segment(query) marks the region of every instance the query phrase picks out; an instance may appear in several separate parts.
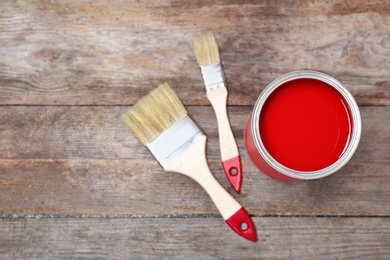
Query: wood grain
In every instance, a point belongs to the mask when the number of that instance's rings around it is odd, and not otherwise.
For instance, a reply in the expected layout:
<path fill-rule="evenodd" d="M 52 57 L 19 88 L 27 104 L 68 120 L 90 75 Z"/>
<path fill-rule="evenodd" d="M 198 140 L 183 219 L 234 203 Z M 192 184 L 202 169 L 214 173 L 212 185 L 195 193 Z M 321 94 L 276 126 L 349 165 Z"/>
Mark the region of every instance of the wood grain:
<path fill-rule="evenodd" d="M 217 214 L 215 207 L 202 189 L 188 178 L 175 174 L 166 174 L 150 154 L 120 122 L 118 118 L 125 107 L 63 107 L 57 106 L 43 107 L 8 106 L 0 108 L 0 133 L 3 138 L 0 141 L 0 213 L 31 214 Z M 251 214 L 264 214 L 386 216 L 390 211 L 390 137 L 389 125 L 384 123 L 390 116 L 390 110 L 386 107 L 361 107 L 363 130 L 361 142 L 356 153 L 352 159 L 339 173 L 321 180 L 289 184 L 270 179 L 257 170 L 249 159 L 242 136 L 244 124 L 250 112 L 249 107 L 237 107 L 229 108 L 232 125 L 242 154 L 244 178 L 241 195 L 235 195 L 227 181 L 220 164 L 220 159 L 217 127 L 211 107 L 188 107 L 189 112 L 209 136 L 208 157 L 212 169 L 218 179 Z"/>
<path fill-rule="evenodd" d="M 259 241 L 254 243 L 235 235 L 220 218 L 168 218 L 160 219 L 146 218 L 124 219 L 23 219 L 11 220 L 5 219 L 0 222 L 0 258 L 5 259 L 144 259 L 262 259 L 268 258 L 296 259 L 388 259 L 390 255 L 390 220 L 386 218 L 257 218 L 253 219 L 257 229 Z"/>
<path fill-rule="evenodd" d="M 1 0 L 0 8 L 0 259 L 258 259 L 390 259 L 390 253 L 390 33 L 390 4 L 384 0 L 328 1 L 307 0 L 267 1 L 239 0 L 203 1 L 163 0 L 159 1 L 117 0 L 18 1 Z M 243 137 L 244 125 L 259 94 L 271 81 L 287 72 L 299 69 L 310 69 L 325 72 L 341 81 L 351 92 L 360 106 L 363 126 L 361 142 L 351 161 L 337 173 L 322 180 L 286 183 L 270 179 L 253 165 L 246 152 Z M 234 234 L 224 222 L 202 188 L 185 176 L 164 173 L 156 161 L 119 120 L 119 115 L 142 96 L 162 82 L 168 82 L 175 89 L 194 119 L 208 136 L 207 155 L 212 170 L 218 180 L 252 215 L 260 242 L 252 243 Z M 228 104 L 229 119 L 242 157 L 244 177 L 241 194 L 237 195 L 230 186 L 221 167 L 217 126 L 214 113 L 206 97 L 202 79 L 191 45 L 193 35 L 205 30 L 214 30 L 219 46 L 229 91 Z"/>
<path fill-rule="evenodd" d="M 120 116 L 128 107 L 95 106 L 4 106 L 0 108 L 0 158 L 5 159 L 70 159 L 74 158 L 129 159 L 135 159 L 152 158 L 148 151 L 119 120 Z M 363 135 L 355 157 L 361 159 L 390 160 L 390 124 L 386 123 L 390 117 L 390 110 L 386 107 L 361 107 Z M 208 137 L 208 144 L 207 155 L 210 160 L 220 160 L 218 133 L 215 115 L 211 107 L 186 107 L 189 113 Z M 229 119 L 240 151 L 244 159 L 250 159 L 245 151 L 243 136 L 245 124 L 253 107 L 241 107 L 229 107 Z"/>
<path fill-rule="evenodd" d="M 0 30 L 0 104 L 31 105 L 124 105 L 132 104 L 151 89 L 165 81 L 180 89 L 179 94 L 186 105 L 208 105 L 203 90 L 203 84 L 191 45 L 192 35 L 207 29 L 214 30 L 218 41 L 229 89 L 229 105 L 253 105 L 261 91 L 270 81 L 287 72 L 299 69 L 310 69 L 322 71 L 336 77 L 348 87 L 360 105 L 390 105 L 390 80 L 388 74 L 390 67 L 390 9 L 389 4 L 382 0 L 334 1 L 251 1 L 227 0 L 210 3 L 206 1 L 186 1 L 164 0 L 159 2 L 119 1 L 69 1 L 55 3 L 51 1 L 28 1 L 16 2 L 8 0 L 1 2 Z"/>
<path fill-rule="evenodd" d="M 164 173 L 154 160 L 104 160 L 100 159 L 44 160 L 25 160 L 0 160 L 0 214 L 63 214 L 67 215 L 94 214 L 122 214 L 153 215 L 176 214 L 219 214 L 213 203 L 201 187 L 187 177 L 172 173 Z M 302 215 L 322 216 L 326 215 L 355 216 L 388 216 L 390 209 L 390 165 L 389 161 L 354 159 L 336 174 L 321 180 L 295 183 L 285 183 L 271 179 L 260 172 L 247 160 L 243 161 L 244 178 L 241 194 L 237 196 L 227 181 L 219 162 L 211 162 L 211 168 L 218 180 L 240 204 L 244 206 L 250 214 Z"/>

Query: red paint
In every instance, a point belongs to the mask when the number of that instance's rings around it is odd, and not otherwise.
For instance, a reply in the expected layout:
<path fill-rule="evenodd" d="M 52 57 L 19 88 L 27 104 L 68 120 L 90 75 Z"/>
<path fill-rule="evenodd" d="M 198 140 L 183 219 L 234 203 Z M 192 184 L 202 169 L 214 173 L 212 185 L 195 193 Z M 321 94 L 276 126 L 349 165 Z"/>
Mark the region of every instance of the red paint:
<path fill-rule="evenodd" d="M 239 210 L 226 220 L 225 221 L 233 230 L 241 236 L 245 238 L 254 242 L 258 241 L 257 240 L 256 230 L 252 221 L 249 215 L 246 210 L 242 207 Z M 246 225 L 244 230 L 243 228 L 242 230 L 243 225 L 242 224 Z"/>
<path fill-rule="evenodd" d="M 270 94 L 261 110 L 260 119 L 260 137 L 266 149 L 273 158 L 283 165 L 294 170 L 303 171 L 313 171 L 322 169 L 336 162 L 343 153 L 344 149 L 348 146 L 352 129 L 350 112 L 346 101 L 338 91 L 329 85 L 319 80 L 306 79 L 298 79 L 287 82 L 280 86 Z"/>
<path fill-rule="evenodd" d="M 242 168 L 240 156 L 236 156 L 228 160 L 223 161 L 222 164 L 226 175 L 230 183 L 236 192 L 236 193 L 240 194 L 240 190 L 242 181 Z M 232 170 L 233 172 L 235 168 L 235 172 L 233 174 Z"/>
<path fill-rule="evenodd" d="M 252 114 L 251 114 L 248 119 L 246 125 L 245 131 L 244 134 L 245 144 L 249 155 L 252 161 L 262 172 L 275 179 L 287 182 L 293 182 L 298 181 L 298 179 L 292 178 L 280 173 L 270 166 L 263 158 L 258 151 L 253 138 L 251 131 L 251 122 Z"/>

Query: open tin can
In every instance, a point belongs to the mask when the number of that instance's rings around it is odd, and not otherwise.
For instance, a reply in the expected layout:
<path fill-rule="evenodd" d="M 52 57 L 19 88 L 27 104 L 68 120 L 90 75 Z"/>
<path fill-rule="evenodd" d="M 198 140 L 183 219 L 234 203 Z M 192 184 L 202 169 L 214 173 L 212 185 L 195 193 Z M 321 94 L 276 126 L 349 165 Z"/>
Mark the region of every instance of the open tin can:
<path fill-rule="evenodd" d="M 319 72 L 307 70 L 301 70 L 288 73 L 271 82 L 261 93 L 247 122 L 245 130 L 245 143 L 249 156 L 256 166 L 264 173 L 273 178 L 284 181 L 310 180 L 325 177 L 337 171 L 348 162 L 356 150 L 361 136 L 361 118 L 358 106 L 350 92 L 338 81 L 329 75 Z"/>

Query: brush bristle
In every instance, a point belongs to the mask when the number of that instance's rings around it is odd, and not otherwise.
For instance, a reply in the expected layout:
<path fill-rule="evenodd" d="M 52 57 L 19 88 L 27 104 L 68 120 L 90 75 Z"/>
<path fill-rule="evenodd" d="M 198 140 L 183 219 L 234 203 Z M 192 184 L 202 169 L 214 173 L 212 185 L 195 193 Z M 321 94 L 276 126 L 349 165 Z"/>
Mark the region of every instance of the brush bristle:
<path fill-rule="evenodd" d="M 197 61 L 200 66 L 206 66 L 212 64 L 219 63 L 220 61 L 220 57 L 217 43 L 213 33 L 209 31 L 202 34 L 198 35 L 193 38 L 193 45 L 194 51 Z"/>
<path fill-rule="evenodd" d="M 121 117 L 122 122 L 127 125 L 137 138 L 145 145 L 146 145 L 152 141 L 157 137 L 165 130 L 188 113 L 176 93 L 166 82 L 153 90 L 141 99 L 131 108 L 125 113 Z"/>

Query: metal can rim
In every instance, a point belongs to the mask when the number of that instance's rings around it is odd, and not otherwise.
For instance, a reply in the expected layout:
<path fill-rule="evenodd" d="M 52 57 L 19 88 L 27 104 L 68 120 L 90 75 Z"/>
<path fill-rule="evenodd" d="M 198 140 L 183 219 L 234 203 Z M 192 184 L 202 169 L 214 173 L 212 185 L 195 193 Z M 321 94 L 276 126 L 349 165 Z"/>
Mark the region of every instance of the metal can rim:
<path fill-rule="evenodd" d="M 357 104 L 351 93 L 348 90 L 343 84 L 331 76 L 321 72 L 310 70 L 298 70 L 282 75 L 273 81 L 262 91 L 255 104 L 252 115 L 251 122 L 251 130 L 256 148 L 265 161 L 273 168 L 280 173 L 293 178 L 307 180 L 322 178 L 332 174 L 345 165 L 351 158 L 355 152 L 359 143 L 362 129 L 360 112 Z M 335 88 L 344 98 L 349 106 L 352 119 L 352 134 L 349 145 L 342 155 L 337 161 L 325 168 L 314 171 L 298 171 L 287 167 L 281 164 L 277 161 L 269 154 L 261 140 L 259 126 L 260 114 L 262 107 L 269 96 L 276 88 L 289 81 L 303 78 L 308 78 L 322 81 Z"/>

